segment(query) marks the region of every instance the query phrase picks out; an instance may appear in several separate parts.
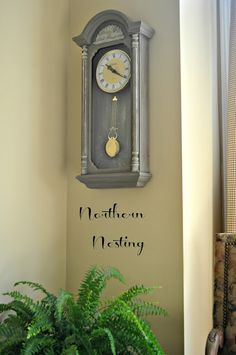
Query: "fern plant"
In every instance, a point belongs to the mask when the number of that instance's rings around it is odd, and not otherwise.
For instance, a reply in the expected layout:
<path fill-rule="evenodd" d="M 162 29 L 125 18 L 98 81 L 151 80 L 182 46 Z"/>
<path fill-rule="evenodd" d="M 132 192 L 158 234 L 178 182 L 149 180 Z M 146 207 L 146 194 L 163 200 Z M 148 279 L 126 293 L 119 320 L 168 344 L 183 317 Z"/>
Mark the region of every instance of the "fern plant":
<path fill-rule="evenodd" d="M 26 281 L 17 282 L 14 286 L 20 285 L 26 285 L 34 290 L 43 293 L 43 297 L 37 301 L 17 291 L 8 292 L 4 294 L 11 297 L 12 301 L 7 304 L 0 304 L 0 312 L 4 316 L 0 326 L 0 355 L 30 355 L 34 354 L 47 355 L 126 355 L 130 354 L 161 355 L 165 354 L 147 322 L 143 319 L 148 315 L 165 316 L 167 312 L 157 304 L 142 300 L 138 296 L 150 293 L 154 289 L 139 285 L 133 286 L 117 297 L 106 301 L 101 301 L 101 295 L 109 279 L 114 278 L 124 283 L 124 279 L 121 273 L 113 267 L 101 268 L 94 266 L 88 270 L 76 296 L 62 289 L 57 297 L 49 292 L 41 285 L 37 283 Z"/>

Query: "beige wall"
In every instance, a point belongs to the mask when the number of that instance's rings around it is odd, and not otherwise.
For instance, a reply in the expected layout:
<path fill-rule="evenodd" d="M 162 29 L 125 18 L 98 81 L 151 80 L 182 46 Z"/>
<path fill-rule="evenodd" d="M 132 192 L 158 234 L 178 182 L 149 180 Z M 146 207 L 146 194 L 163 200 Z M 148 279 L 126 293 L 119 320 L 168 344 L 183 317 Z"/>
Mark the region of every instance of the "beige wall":
<path fill-rule="evenodd" d="M 179 24 L 178 1 L 168 0 L 122 0 L 118 2 L 113 0 L 85 1 L 71 0 L 71 37 L 80 34 L 89 19 L 98 12 L 110 8 L 122 11 L 134 19 L 142 19 L 152 26 L 157 31 L 150 44 L 150 150 L 151 154 L 150 161 L 151 170 L 153 178 L 144 189 L 134 189 L 92 190 L 75 180 L 75 176 L 80 172 L 80 144 L 81 72 L 81 49 L 71 42 L 69 64 L 68 108 L 68 165 L 69 171 L 68 194 L 68 241 L 67 264 L 67 287 L 74 291 L 78 286 L 84 273 L 91 264 L 108 265 L 113 265 L 119 268 L 125 276 L 129 284 L 138 283 L 144 283 L 148 285 L 162 285 L 162 289 L 150 298 L 159 299 L 161 304 L 167 308 L 170 314 L 168 318 L 153 321 L 153 325 L 160 341 L 169 355 L 183 355 L 183 324 L 182 229 L 181 176 L 180 104 L 179 51 Z M 118 203 L 118 209 L 126 211 L 142 211 L 146 217 L 142 220 L 112 221 L 79 219 L 79 206 L 90 206 L 97 211 L 111 207 L 114 202 Z M 145 245 L 143 253 L 138 257 L 135 250 L 101 250 L 92 248 L 92 235 L 104 235 L 110 240 L 126 234 L 130 240 L 144 241 Z M 114 283 L 111 291 L 107 294 L 112 294 L 118 291 L 118 285 Z"/>
<path fill-rule="evenodd" d="M 213 255 L 213 237 L 215 233 L 221 231 L 220 171 L 219 162 L 219 139 L 217 77 L 217 23 L 216 0 L 180 0 L 181 76 L 182 118 L 183 203 L 184 268 L 184 275 L 185 355 L 196 355 L 203 354 L 207 336 L 212 326 L 213 292 L 213 269 L 212 265 Z"/>
<path fill-rule="evenodd" d="M 1 291 L 7 291 L 14 281 L 22 279 L 28 279 L 41 282 L 54 291 L 65 284 L 66 230 L 66 184 L 65 165 L 66 69 L 66 46 L 68 42 L 68 3 L 63 0 L 0 0 L 0 42 L 1 46 L 0 67 L 0 160 L 1 167 L 0 182 L 0 248 Z"/>
<path fill-rule="evenodd" d="M 67 286 L 74 291 L 78 286 L 84 273 L 91 264 L 114 265 L 123 272 L 129 284 L 142 282 L 148 285 L 160 284 L 164 287 L 150 298 L 158 298 L 170 313 L 169 318 L 153 322 L 153 326 L 162 344 L 170 355 L 183 355 L 183 299 L 181 171 L 179 46 L 178 0 L 120 0 L 118 4 L 115 0 L 86 1 L 86 8 L 82 0 L 71 0 L 70 23 L 69 18 L 69 0 L 0 0 L 0 41 L 1 45 L 0 66 L 0 160 L 1 165 L 0 194 L 0 232 L 1 252 L 0 259 L 1 281 L 0 292 L 10 288 L 13 282 L 20 279 L 29 279 L 43 283 L 53 291 L 66 284 L 66 235 L 68 244 L 67 259 Z M 141 18 L 157 30 L 151 42 L 150 57 L 150 142 L 152 179 L 144 189 L 101 190 L 90 190 L 73 178 L 80 172 L 80 140 L 81 50 L 71 41 L 71 37 L 80 33 L 87 22 L 95 13 L 110 7 L 124 12 L 133 19 Z M 185 289 L 185 355 L 193 355 L 203 353 L 205 339 L 211 325 L 212 313 L 212 235 L 219 230 L 219 169 L 216 85 L 216 10 L 214 1 L 181 0 L 182 116 L 183 186 Z M 79 206 L 91 206 L 96 212 L 111 207 L 116 201 L 119 210 L 144 212 L 145 216 L 143 220 L 112 221 L 79 219 Z M 132 240 L 145 242 L 143 253 L 138 257 L 135 250 L 92 250 L 91 236 L 101 234 L 111 239 L 126 235 Z M 105 294 L 110 295 L 120 291 L 118 284 L 112 282 L 112 289 Z M 66 68 L 68 41 L 70 46 L 68 72 Z M 67 159 L 68 165 L 68 198 L 65 172 Z M 65 155 L 67 130 L 67 158 Z"/>

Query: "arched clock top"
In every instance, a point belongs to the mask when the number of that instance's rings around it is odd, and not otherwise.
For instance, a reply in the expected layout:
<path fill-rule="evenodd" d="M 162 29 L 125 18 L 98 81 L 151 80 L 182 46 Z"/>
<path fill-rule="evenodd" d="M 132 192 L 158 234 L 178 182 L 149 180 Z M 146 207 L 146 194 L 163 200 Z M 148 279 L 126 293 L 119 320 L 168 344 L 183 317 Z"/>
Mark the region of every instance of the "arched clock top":
<path fill-rule="evenodd" d="M 123 39 L 125 36 L 130 35 L 137 33 L 141 33 L 148 38 L 151 38 L 155 31 L 152 28 L 142 21 L 133 21 L 128 18 L 125 14 L 119 11 L 113 10 L 107 10 L 97 14 L 89 21 L 80 35 L 73 38 L 73 39 L 81 48 L 85 45 L 96 44 L 110 41 L 119 39 Z"/>

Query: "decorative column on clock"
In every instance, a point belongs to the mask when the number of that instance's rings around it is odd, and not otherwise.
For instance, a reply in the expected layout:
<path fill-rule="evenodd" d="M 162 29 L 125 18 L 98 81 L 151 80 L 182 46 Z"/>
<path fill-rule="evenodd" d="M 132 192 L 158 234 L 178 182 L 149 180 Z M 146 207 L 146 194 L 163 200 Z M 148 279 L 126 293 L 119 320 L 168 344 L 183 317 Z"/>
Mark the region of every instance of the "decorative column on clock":
<path fill-rule="evenodd" d="M 137 33 L 132 35 L 132 58 L 133 68 L 132 72 L 133 80 L 133 121 L 132 152 L 132 172 L 139 172 L 139 156 L 140 158 L 139 151 L 139 132 L 140 108 L 140 104 L 139 100 L 140 100 L 139 94 L 140 90 L 140 82 L 139 67 L 140 63 L 139 56 L 139 34 Z"/>
<path fill-rule="evenodd" d="M 88 146 L 87 148 L 88 140 L 88 124 L 87 126 L 88 120 L 88 49 L 86 45 L 85 44 L 82 48 L 82 114 L 81 135 L 81 173 L 86 175 L 87 171 L 87 170 L 88 148 Z"/>

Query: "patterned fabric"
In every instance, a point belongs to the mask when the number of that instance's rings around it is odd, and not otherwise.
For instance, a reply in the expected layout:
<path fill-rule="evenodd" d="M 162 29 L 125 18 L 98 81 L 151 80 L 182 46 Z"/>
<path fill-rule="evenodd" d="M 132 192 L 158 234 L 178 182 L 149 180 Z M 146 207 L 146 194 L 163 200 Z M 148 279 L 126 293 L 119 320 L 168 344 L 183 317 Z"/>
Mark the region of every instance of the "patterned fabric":
<path fill-rule="evenodd" d="M 227 233 L 217 234 L 215 244 L 215 274 L 214 297 L 214 326 L 222 326 L 224 330 L 225 340 L 223 354 L 232 355 L 236 355 L 236 0 L 232 0 L 231 5 L 230 34 L 229 52 L 228 103 L 227 126 L 227 184 L 226 188 L 227 194 L 227 201 L 226 216 L 227 214 L 226 227 Z"/>
<path fill-rule="evenodd" d="M 223 233 L 216 236 L 215 247 L 215 273 L 214 296 L 214 327 L 221 326 L 223 327 L 225 334 L 224 354 L 231 355 L 236 355 L 236 234 L 229 234 Z"/>
<path fill-rule="evenodd" d="M 227 198 L 226 216 L 227 214 L 226 227 L 227 233 L 217 234 L 215 244 L 215 262 L 214 307 L 214 327 L 220 326 L 223 327 L 225 338 L 223 354 L 232 355 L 236 355 L 236 0 L 231 1 L 231 8 L 229 54 L 228 98 L 227 131 L 227 184 L 226 189 L 227 193 L 226 200 Z"/>

